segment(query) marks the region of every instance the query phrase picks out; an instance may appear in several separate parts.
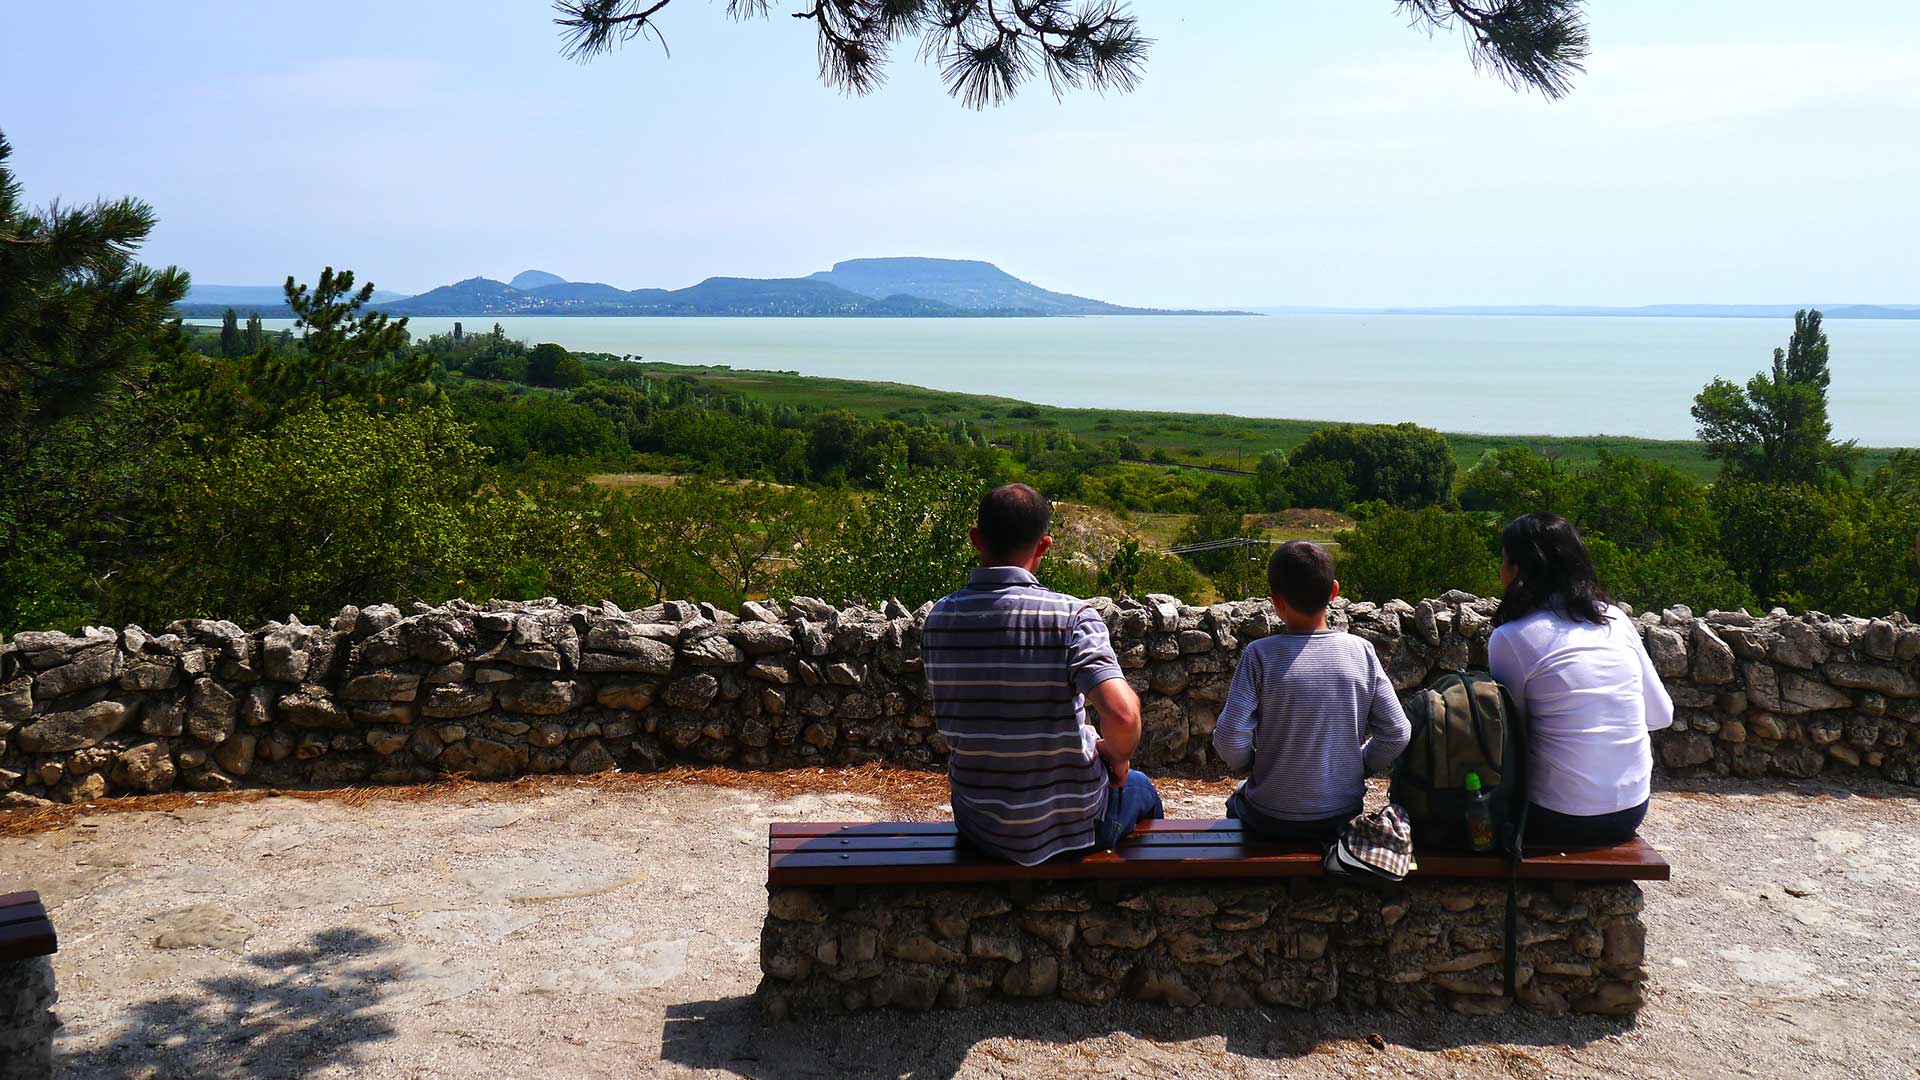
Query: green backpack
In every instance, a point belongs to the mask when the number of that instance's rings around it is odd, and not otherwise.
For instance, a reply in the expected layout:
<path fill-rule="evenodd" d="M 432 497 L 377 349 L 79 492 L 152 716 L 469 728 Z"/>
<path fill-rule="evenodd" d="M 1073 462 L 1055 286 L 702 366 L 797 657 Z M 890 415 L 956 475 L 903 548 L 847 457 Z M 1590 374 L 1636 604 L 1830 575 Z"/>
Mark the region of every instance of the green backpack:
<path fill-rule="evenodd" d="M 1491 810 L 1496 850 L 1512 853 L 1523 825 L 1525 805 L 1525 718 L 1509 693 L 1487 672 L 1440 674 L 1409 698 L 1406 710 L 1412 729 L 1411 741 L 1394 766 L 1391 779 L 1391 798 L 1408 812 L 1419 847 L 1439 851 L 1470 851 L 1466 821 L 1469 802 L 1464 777 L 1476 773 Z"/>

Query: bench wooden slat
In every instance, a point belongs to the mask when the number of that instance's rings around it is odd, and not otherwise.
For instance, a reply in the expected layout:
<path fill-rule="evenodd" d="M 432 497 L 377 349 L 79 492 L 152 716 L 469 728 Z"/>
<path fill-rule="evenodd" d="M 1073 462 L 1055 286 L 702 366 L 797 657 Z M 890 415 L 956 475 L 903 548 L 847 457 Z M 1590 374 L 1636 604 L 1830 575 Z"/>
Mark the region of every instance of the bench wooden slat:
<path fill-rule="evenodd" d="M 22 903 L 9 906 L 0 907 L 0 925 L 7 925 L 16 923 L 47 920 L 47 911 L 42 903 L 36 901 L 29 903 Z"/>
<path fill-rule="evenodd" d="M 1323 876 L 1320 853 L 1241 844 L 1151 846 L 1092 853 L 1027 868 L 949 849 L 869 852 L 797 852 L 776 854 L 770 858 L 769 881 L 773 884 L 831 884 L 934 883 L 952 881 L 1202 876 L 1209 877 L 1272 877 Z M 1594 859 L 1589 852 L 1527 857 L 1517 875 L 1524 880 L 1574 880 L 1595 881 L 1668 880 L 1671 871 L 1663 859 L 1629 857 Z M 1482 857 L 1431 855 L 1421 857 L 1411 877 L 1501 879 L 1509 872 L 1503 861 Z"/>
<path fill-rule="evenodd" d="M 1113 851 L 1058 858 L 1036 867 L 1020 867 L 960 846 L 951 822 L 909 823 L 777 823 L 770 828 L 768 884 L 801 886 L 1133 878 L 1275 878 L 1325 875 L 1317 849 L 1245 839 L 1236 821 L 1150 821 Z M 1670 867 L 1662 856 L 1641 838 L 1616 847 L 1582 851 L 1530 850 L 1517 875 L 1526 880 L 1606 881 L 1669 880 Z M 1421 852 L 1414 877 L 1504 878 L 1509 871 L 1504 858 Z"/>
<path fill-rule="evenodd" d="M 947 835 L 782 837 L 769 840 L 772 852 L 886 851 L 964 849 L 965 842 L 956 833 Z M 1138 832 L 1120 841 L 1121 848 L 1128 850 L 1150 847 L 1259 843 L 1237 832 L 1158 831 L 1154 832 Z M 1305 851 L 1307 847 L 1283 844 L 1274 846 Z"/>
<path fill-rule="evenodd" d="M 0 926 L 0 961 L 24 959 L 53 954 L 57 951 L 57 939 L 52 923 L 45 920 L 33 921 Z"/>
<path fill-rule="evenodd" d="M 775 838 L 789 838 L 831 836 L 957 836 L 956 826 L 950 821 L 936 822 L 899 822 L 895 823 L 839 822 L 771 823 L 770 835 Z M 1241 822 L 1230 819 L 1164 819 L 1140 822 L 1135 834 L 1184 833 L 1237 833 L 1241 831 Z"/>

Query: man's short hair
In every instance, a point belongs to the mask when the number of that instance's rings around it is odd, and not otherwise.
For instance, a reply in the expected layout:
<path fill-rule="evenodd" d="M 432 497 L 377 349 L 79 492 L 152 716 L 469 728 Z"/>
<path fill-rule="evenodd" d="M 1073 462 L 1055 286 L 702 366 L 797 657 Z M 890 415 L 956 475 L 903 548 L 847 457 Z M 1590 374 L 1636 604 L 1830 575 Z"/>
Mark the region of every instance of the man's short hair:
<path fill-rule="evenodd" d="M 1013 483 L 991 489 L 982 498 L 976 519 L 983 554 L 994 560 L 1007 559 L 1032 549 L 1047 533 L 1051 522 L 1052 506 L 1049 500 L 1027 484 Z"/>
<path fill-rule="evenodd" d="M 1304 614 L 1318 614 L 1327 608 L 1332 598 L 1335 580 L 1334 562 L 1326 550 L 1318 545 L 1307 541 L 1293 541 L 1278 546 L 1269 560 L 1268 577 L 1271 595 L 1283 598 L 1294 609 Z"/>

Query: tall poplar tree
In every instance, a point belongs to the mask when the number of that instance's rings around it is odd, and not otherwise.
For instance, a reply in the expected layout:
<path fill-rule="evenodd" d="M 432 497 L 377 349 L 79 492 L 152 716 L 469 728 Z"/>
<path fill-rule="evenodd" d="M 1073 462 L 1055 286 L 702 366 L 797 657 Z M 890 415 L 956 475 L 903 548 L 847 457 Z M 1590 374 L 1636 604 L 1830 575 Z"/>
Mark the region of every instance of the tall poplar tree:
<path fill-rule="evenodd" d="M 1728 472 L 1741 479 L 1773 484 L 1814 482 L 1830 471 L 1849 472 L 1853 442 L 1836 443 L 1831 437 L 1827 395 L 1831 381 L 1828 340 L 1819 310 L 1797 311 L 1788 346 L 1775 349 L 1771 370 L 1755 374 L 1744 387 L 1717 377 L 1697 396 L 1691 412 L 1698 425 L 1698 435 L 1709 455 L 1721 461 Z"/>
<path fill-rule="evenodd" d="M 219 341 L 220 355 L 230 358 L 242 355 L 244 351 L 243 341 L 235 310 L 227 307 L 223 314 Z"/>

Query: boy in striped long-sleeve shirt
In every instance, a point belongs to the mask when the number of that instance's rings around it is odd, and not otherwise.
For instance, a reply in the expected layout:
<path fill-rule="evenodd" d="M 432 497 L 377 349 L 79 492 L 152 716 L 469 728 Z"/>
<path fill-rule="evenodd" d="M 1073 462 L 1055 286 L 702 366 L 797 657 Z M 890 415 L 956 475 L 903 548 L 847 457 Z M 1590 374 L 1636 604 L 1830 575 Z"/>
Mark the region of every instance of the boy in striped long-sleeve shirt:
<path fill-rule="evenodd" d="M 1244 649 L 1212 737 L 1214 747 L 1230 770 L 1249 778 L 1228 800 L 1227 812 L 1254 833 L 1274 839 L 1324 842 L 1336 838 L 1343 824 L 1362 809 L 1366 772 L 1385 770 L 1409 743 L 1411 730 L 1392 685 L 1368 640 L 1327 627 L 1327 608 L 1339 591 L 1330 556 L 1317 545 L 1299 540 L 1276 548 L 1267 570 L 1273 605 L 1286 631 L 1254 641 Z"/>

